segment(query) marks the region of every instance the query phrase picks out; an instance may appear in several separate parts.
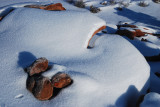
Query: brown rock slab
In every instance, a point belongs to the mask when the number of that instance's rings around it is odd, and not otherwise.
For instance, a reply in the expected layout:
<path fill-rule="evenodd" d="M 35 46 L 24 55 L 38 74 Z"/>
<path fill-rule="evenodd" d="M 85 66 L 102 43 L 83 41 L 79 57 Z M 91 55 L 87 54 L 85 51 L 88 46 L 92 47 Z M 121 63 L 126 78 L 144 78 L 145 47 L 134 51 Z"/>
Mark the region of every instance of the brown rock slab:
<path fill-rule="evenodd" d="M 38 74 L 47 70 L 48 66 L 48 60 L 46 58 L 42 57 L 43 58 L 40 58 L 33 62 L 33 63 L 29 68 L 28 66 L 27 71 L 29 74 L 31 76 L 35 74 Z"/>
<path fill-rule="evenodd" d="M 40 77 L 36 79 L 36 82 L 34 87 L 32 91 L 32 92 L 35 97 L 40 100 L 47 100 L 51 98 L 53 94 L 53 87 L 51 82 L 49 78 L 44 77 L 40 76 Z"/>
<path fill-rule="evenodd" d="M 57 88 L 63 88 L 69 86 L 72 82 L 72 80 L 69 75 L 65 73 L 60 72 L 56 74 L 52 77 L 51 81 L 54 87 Z"/>
<path fill-rule="evenodd" d="M 107 28 L 105 27 L 107 26 L 101 26 L 100 28 L 95 31 L 94 32 L 92 35 L 93 36 L 89 39 L 87 47 L 88 49 L 90 47 L 89 44 L 92 38 L 99 32 Z"/>
<path fill-rule="evenodd" d="M 55 3 L 57 4 L 44 5 L 27 5 L 23 7 L 34 8 L 46 10 L 57 11 L 66 10 L 62 5 L 61 3 Z"/>
<path fill-rule="evenodd" d="M 54 11 L 52 10 L 59 11 L 66 10 L 62 5 L 61 3 L 55 3 L 57 4 L 52 4 L 45 7 L 44 10 L 51 10 Z"/>
<path fill-rule="evenodd" d="M 124 23 L 126 24 L 121 24 L 117 25 L 117 29 L 118 29 L 116 33 L 123 36 L 127 36 L 129 38 L 133 40 L 135 36 L 136 37 L 141 37 L 146 35 L 147 34 L 149 33 L 145 32 L 144 32 L 135 25 L 130 25 L 132 24 Z M 146 29 L 148 28 L 143 28 Z"/>
<path fill-rule="evenodd" d="M 145 36 L 146 33 L 141 31 L 140 29 L 134 29 L 136 34 L 135 36 L 138 37 Z"/>
<path fill-rule="evenodd" d="M 136 37 L 141 37 L 146 35 L 148 33 L 143 32 L 139 29 L 134 29 L 130 30 L 124 29 L 123 30 L 119 29 L 119 31 L 118 29 L 116 33 L 123 36 L 127 36 L 129 38 L 133 40 L 135 36 Z"/>
<path fill-rule="evenodd" d="M 126 36 L 131 39 L 133 40 L 136 35 L 136 33 L 132 31 L 126 30 L 117 30 L 117 32 L 116 33 L 122 36 Z"/>

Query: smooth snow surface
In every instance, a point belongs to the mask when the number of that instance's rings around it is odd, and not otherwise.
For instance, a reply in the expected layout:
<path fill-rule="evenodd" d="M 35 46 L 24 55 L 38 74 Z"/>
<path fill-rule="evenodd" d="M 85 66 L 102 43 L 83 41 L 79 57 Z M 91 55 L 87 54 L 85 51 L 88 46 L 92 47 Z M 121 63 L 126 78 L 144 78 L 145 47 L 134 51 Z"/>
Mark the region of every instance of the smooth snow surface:
<path fill-rule="evenodd" d="M 160 94 L 153 92 L 152 92 L 148 94 L 144 97 L 144 100 L 141 105 L 140 107 L 160 107 Z"/>

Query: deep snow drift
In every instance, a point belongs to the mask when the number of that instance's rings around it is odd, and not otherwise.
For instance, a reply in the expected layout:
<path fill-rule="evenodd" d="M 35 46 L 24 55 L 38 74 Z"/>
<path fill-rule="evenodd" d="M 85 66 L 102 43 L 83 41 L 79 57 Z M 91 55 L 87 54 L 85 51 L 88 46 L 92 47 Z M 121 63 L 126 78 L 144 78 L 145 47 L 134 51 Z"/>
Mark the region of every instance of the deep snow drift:
<path fill-rule="evenodd" d="M 2 106 L 13 107 L 19 106 L 28 107 L 54 107 L 91 107 L 89 106 L 97 107 L 116 106 L 120 107 L 129 106 L 134 106 L 137 99 L 140 94 L 145 93 L 149 85 L 150 68 L 146 61 L 139 51 L 126 40 L 122 37 L 115 35 L 108 35 L 102 34 L 100 38 L 97 40 L 93 49 L 86 49 L 86 42 L 90 36 L 96 29 L 105 24 L 104 21 L 88 13 L 72 11 L 68 10 L 64 12 L 52 12 L 36 9 L 21 8 L 23 9 L 17 9 L 4 18 L 2 22 L 0 22 L 0 44 L 1 52 L 0 56 L 1 60 L 0 65 L 1 70 L 0 81 L 1 86 L 0 90 L 0 103 Z M 26 81 L 27 75 L 24 71 L 23 68 L 29 65 L 37 58 L 44 56 L 48 59 L 53 67 L 49 72 L 44 73 L 45 76 L 49 76 L 58 72 L 59 71 L 63 71 L 69 74 L 73 78 L 74 82 L 71 86 L 65 89 L 55 98 L 49 101 L 39 101 L 33 97 L 31 93 L 26 90 Z"/>

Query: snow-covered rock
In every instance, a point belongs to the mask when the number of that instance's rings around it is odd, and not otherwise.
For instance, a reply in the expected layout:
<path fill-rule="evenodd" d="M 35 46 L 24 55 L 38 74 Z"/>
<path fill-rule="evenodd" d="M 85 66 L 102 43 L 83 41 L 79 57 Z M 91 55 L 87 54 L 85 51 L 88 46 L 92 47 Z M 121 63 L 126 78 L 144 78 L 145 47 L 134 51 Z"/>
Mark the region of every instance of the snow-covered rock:
<path fill-rule="evenodd" d="M 0 85 L 1 83 L 0 92 L 0 103 L 9 107 L 14 106 L 32 107 L 36 106 L 43 107 L 76 107 L 102 107 L 115 106 L 122 107 L 134 105 L 138 96 L 147 90 L 149 83 L 150 68 L 144 58 L 135 47 L 132 46 L 128 41 L 121 37 L 116 35 L 104 35 L 97 40 L 93 49 L 87 49 L 88 42 L 92 36 L 93 33 L 102 26 L 107 24 L 99 18 L 85 12 L 67 11 L 54 12 L 36 9 L 27 9 L 23 8 L 21 9 L 17 9 L 5 17 L 0 24 L 0 48 L 1 52 L 0 56 L 1 60 L 0 64 L 1 72 L 0 79 L 1 77 Z M 64 90 L 55 98 L 49 101 L 42 102 L 35 99 L 32 94 L 29 93 L 26 88 L 26 84 L 27 74 L 24 72 L 23 68 L 31 64 L 35 59 L 40 57 L 45 57 L 49 59 L 49 63 L 53 66 L 49 73 L 53 75 L 60 71 L 63 71 L 69 74 L 74 81 L 72 85 Z M 20 99 L 15 99 L 15 96 L 21 93 L 24 97 Z"/>
<path fill-rule="evenodd" d="M 150 93 L 146 95 L 145 94 L 144 100 L 141 104 L 140 107 L 160 107 L 160 94 L 153 92 Z"/>

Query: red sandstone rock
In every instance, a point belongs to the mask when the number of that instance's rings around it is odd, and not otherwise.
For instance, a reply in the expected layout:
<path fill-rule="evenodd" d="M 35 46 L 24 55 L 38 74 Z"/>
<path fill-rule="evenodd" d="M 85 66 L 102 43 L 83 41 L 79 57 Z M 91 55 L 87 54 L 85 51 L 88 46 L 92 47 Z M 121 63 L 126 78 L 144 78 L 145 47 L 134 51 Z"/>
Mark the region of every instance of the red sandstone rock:
<path fill-rule="evenodd" d="M 44 8 L 46 10 L 52 10 L 53 11 L 54 10 L 59 11 L 66 10 L 62 5 L 61 3 L 56 3 L 58 4 L 53 4 L 49 5 Z"/>
<path fill-rule="evenodd" d="M 39 77 L 36 81 L 35 85 L 32 92 L 35 97 L 40 100 L 47 100 L 51 98 L 53 94 L 53 87 L 51 81 L 50 82 L 49 78 L 43 77 Z"/>
<path fill-rule="evenodd" d="M 27 79 L 26 86 L 27 88 L 37 99 L 42 100 L 47 100 L 51 98 L 53 94 L 53 87 L 51 81 L 49 80 L 50 79 L 42 76 L 29 76 Z"/>
<path fill-rule="evenodd" d="M 48 67 L 48 60 L 45 58 L 40 58 L 38 59 L 34 62 L 33 63 L 30 67 L 27 68 L 27 71 L 29 74 L 31 76 L 35 74 L 38 74 L 42 72 L 46 71 L 46 70 Z"/>
<path fill-rule="evenodd" d="M 135 37 L 138 37 L 145 36 L 146 33 L 141 31 L 140 29 L 134 29 L 136 34 Z"/>
<path fill-rule="evenodd" d="M 63 88 L 71 84 L 72 80 L 69 75 L 68 75 L 64 73 L 60 72 L 58 73 L 52 77 L 51 81 L 54 87 L 59 88 Z"/>
<path fill-rule="evenodd" d="M 27 5 L 23 7 L 33 8 L 37 8 L 39 9 L 48 10 L 57 11 L 66 10 L 62 5 L 61 3 L 55 3 L 57 4 L 44 5 Z"/>
<path fill-rule="evenodd" d="M 93 37 L 94 36 L 99 32 L 107 28 L 105 27 L 107 26 L 103 26 L 101 27 L 95 31 L 92 35 L 92 36 L 88 42 L 87 48 L 88 46 L 89 48 L 89 44 L 91 40 Z"/>
<path fill-rule="evenodd" d="M 140 27 L 139 29 L 136 25 L 132 25 L 125 23 L 127 24 L 123 24 L 117 25 L 117 27 L 118 29 L 116 33 L 123 36 L 126 36 L 131 39 L 134 39 L 134 37 L 141 37 L 147 35 L 145 34 L 149 34 L 151 33 L 143 32 Z M 143 28 L 143 29 L 148 30 L 147 28 Z"/>
<path fill-rule="evenodd" d="M 136 32 L 131 31 L 127 30 L 118 30 L 116 33 L 123 36 L 127 36 L 129 38 L 133 40 L 136 35 Z"/>

